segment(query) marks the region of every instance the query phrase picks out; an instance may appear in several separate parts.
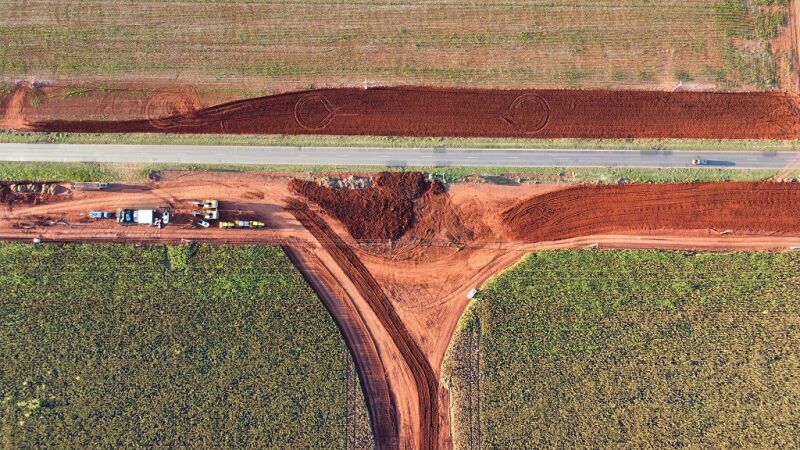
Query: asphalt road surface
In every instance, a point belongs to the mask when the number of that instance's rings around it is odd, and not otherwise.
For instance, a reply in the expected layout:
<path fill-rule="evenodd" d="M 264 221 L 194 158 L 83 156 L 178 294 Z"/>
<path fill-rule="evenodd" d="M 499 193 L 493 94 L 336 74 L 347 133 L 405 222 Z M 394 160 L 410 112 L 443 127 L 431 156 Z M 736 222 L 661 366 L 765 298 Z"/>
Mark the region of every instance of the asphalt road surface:
<path fill-rule="evenodd" d="M 402 148 L 256 147 L 165 145 L 95 145 L 67 144 L 0 144 L 0 161 L 162 163 L 215 164 L 326 165 L 408 166 L 440 167 L 455 166 L 490 167 L 616 167 L 671 168 L 693 167 L 692 159 L 706 160 L 705 168 L 768 169 L 778 169 L 790 166 L 800 167 L 800 152 L 720 151 L 705 152 L 687 151 L 588 150 L 488 149 Z"/>

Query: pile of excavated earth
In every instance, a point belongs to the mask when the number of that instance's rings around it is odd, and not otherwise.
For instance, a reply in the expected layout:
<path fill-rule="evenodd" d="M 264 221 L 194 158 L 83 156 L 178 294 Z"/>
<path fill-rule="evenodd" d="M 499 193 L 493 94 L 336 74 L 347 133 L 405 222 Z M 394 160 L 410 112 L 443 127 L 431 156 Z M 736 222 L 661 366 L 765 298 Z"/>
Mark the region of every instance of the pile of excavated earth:
<path fill-rule="evenodd" d="M 527 241 L 553 241 L 591 234 L 650 232 L 661 230 L 735 230 L 739 233 L 772 233 L 778 231 L 793 233 L 800 232 L 800 183 L 755 182 L 751 183 L 725 182 L 721 183 L 691 183 L 614 185 L 573 187 L 524 200 L 502 212 L 502 216 L 509 232 L 516 239 Z"/>
<path fill-rule="evenodd" d="M 413 225 L 415 205 L 414 201 L 429 192 L 434 193 L 443 192 L 443 185 L 438 181 L 432 180 L 417 172 L 404 172 L 400 173 L 381 173 L 374 178 L 374 182 L 362 183 L 363 187 L 355 186 L 348 186 L 344 183 L 338 182 L 332 188 L 328 178 L 317 182 L 295 179 L 290 182 L 290 188 L 298 194 L 320 205 L 328 213 L 343 223 L 352 237 L 359 240 L 396 240 L 409 228 Z"/>
<path fill-rule="evenodd" d="M 37 204 L 44 203 L 59 196 L 69 192 L 69 190 L 64 183 L 45 183 L 29 181 L 16 181 L 14 182 L 0 182 L 0 203 L 12 207 L 16 204 Z"/>
<path fill-rule="evenodd" d="M 573 186 L 526 198 L 511 204 L 498 213 L 502 229 L 493 229 L 494 237 L 522 242 L 552 241 L 595 234 L 670 231 L 736 230 L 740 234 L 800 233 L 800 182 L 707 182 L 702 183 L 681 183 Z M 375 177 L 375 184 L 365 189 L 330 188 L 310 181 L 293 180 L 290 185 L 294 191 L 320 206 L 324 211 L 344 224 L 354 239 L 399 239 L 408 228 L 416 234 L 421 231 L 412 227 L 423 209 L 427 218 L 449 218 L 451 223 L 439 223 L 437 227 L 452 229 L 465 227 L 464 220 L 476 214 L 466 211 L 454 212 L 441 183 L 428 180 L 418 173 L 383 173 Z M 440 201 L 430 201 L 431 196 L 443 195 Z"/>

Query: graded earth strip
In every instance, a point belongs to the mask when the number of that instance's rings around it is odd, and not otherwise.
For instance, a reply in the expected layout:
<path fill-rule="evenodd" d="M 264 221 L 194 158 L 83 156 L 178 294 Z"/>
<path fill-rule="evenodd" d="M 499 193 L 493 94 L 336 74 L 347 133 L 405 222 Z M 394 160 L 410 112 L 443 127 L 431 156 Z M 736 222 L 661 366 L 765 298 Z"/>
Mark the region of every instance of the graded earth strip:
<path fill-rule="evenodd" d="M 168 116 L 156 115 L 134 120 L 113 121 L 109 120 L 45 121 L 26 123 L 25 130 L 48 132 L 135 132 L 245 134 L 298 134 L 460 137 L 625 138 L 747 138 L 792 139 L 800 136 L 800 110 L 797 96 L 789 93 L 740 93 L 578 90 L 516 90 L 460 89 L 395 87 L 363 89 L 347 88 L 314 90 L 241 100 Z"/>

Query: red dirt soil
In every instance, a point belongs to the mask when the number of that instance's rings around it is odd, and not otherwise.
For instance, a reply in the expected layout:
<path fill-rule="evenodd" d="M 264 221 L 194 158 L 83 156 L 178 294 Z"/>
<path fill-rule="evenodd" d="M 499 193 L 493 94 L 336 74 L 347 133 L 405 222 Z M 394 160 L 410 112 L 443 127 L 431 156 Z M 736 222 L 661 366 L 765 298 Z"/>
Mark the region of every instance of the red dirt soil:
<path fill-rule="evenodd" d="M 783 249 L 800 244 L 800 183 L 718 183 L 593 186 L 457 184 L 438 194 L 430 187 L 414 200 L 412 223 L 394 243 L 362 243 L 352 238 L 341 221 L 313 211 L 287 186 L 297 174 L 167 172 L 159 181 L 143 185 L 113 186 L 105 191 L 76 191 L 56 196 L 47 204 L 20 204 L 12 210 L 0 207 L 0 239 L 31 241 L 34 237 L 57 242 L 181 242 L 186 240 L 235 244 L 282 244 L 320 258 L 328 272 L 306 262 L 298 262 L 305 274 L 315 277 L 312 284 L 322 297 L 342 328 L 362 378 L 378 448 L 451 448 L 447 392 L 439 379 L 442 359 L 457 322 L 470 301 L 465 294 L 531 251 L 560 248 L 583 248 L 595 242 L 604 247 L 726 250 Z M 226 217 L 252 216 L 264 220 L 268 227 L 261 230 L 202 229 L 176 220 L 195 208 L 188 202 L 204 198 L 219 198 Z M 120 205 L 171 205 L 176 221 L 163 229 L 148 227 L 121 227 L 114 221 L 95 221 L 85 218 L 90 210 L 113 210 Z M 414 190 L 415 183 L 398 183 L 394 175 L 389 178 L 398 189 Z M 328 201 L 346 201 L 345 190 L 337 190 Z M 368 220 L 380 225 L 387 217 L 376 215 Z M 344 288 L 351 300 L 335 293 Z M 399 191 L 400 198 L 414 197 Z"/>
<path fill-rule="evenodd" d="M 306 281 L 317 293 L 336 323 L 354 357 L 354 362 L 359 375 L 366 400 L 369 404 L 368 411 L 376 446 L 383 449 L 400 448 L 397 407 L 392 396 L 386 369 L 370 333 L 368 326 L 359 314 L 357 308 L 351 301 L 346 301 L 348 296 L 344 289 L 336 290 L 340 286 L 335 277 L 315 255 L 313 251 L 301 245 L 283 245 L 283 250 L 293 263 L 301 272 Z"/>
<path fill-rule="evenodd" d="M 405 87 L 364 89 L 346 88 L 299 92 L 235 101 L 194 111 L 182 103 L 158 111 L 180 113 L 170 117 L 147 117 L 137 120 L 115 121 L 42 121 L 31 123 L 25 128 L 34 131 L 72 132 L 149 132 L 247 134 L 293 134 L 420 136 L 586 138 L 758 138 L 791 139 L 800 137 L 800 110 L 797 96 L 789 93 L 736 93 L 578 90 L 499 90 L 416 88 Z"/>
<path fill-rule="evenodd" d="M 730 230 L 736 233 L 800 233 L 800 183 L 756 182 L 752 183 L 726 182 L 722 183 L 698 183 L 646 184 L 573 187 L 526 199 L 503 212 L 502 217 L 511 235 L 517 239 L 527 241 L 552 241 L 587 235 L 639 231 L 680 230 Z"/>
<path fill-rule="evenodd" d="M 322 186 L 312 181 L 292 180 L 289 185 L 290 189 L 321 206 L 330 214 L 342 222 L 355 239 L 392 240 L 399 238 L 414 222 L 414 201 L 429 190 L 442 192 L 443 188 L 440 182 L 429 182 L 423 174 L 416 172 L 384 172 L 376 176 L 371 187 L 362 189 L 340 188 L 336 189 Z"/>
<path fill-rule="evenodd" d="M 288 209 L 331 255 L 344 271 L 373 310 L 399 350 L 410 370 L 415 381 L 419 400 L 420 436 L 416 448 L 433 449 L 438 447 L 439 433 L 439 385 L 438 378 L 425 355 L 409 332 L 382 288 L 364 265 L 354 250 L 340 239 L 338 235 L 316 214 L 305 204 L 295 200 L 288 202 Z"/>
<path fill-rule="evenodd" d="M 415 223 L 392 246 L 365 245 L 333 230 L 345 224 L 325 224 L 318 216 L 311 225 L 308 220 L 300 220 L 322 244 L 364 295 L 390 299 L 393 312 L 404 326 L 403 340 L 420 349 L 437 378 L 450 337 L 468 301 L 466 294 L 472 287 L 479 286 L 494 273 L 511 265 L 526 252 L 540 248 L 580 247 L 596 242 L 612 242 L 612 246 L 654 246 L 651 236 L 671 236 L 659 245 L 671 248 L 695 248 L 700 241 L 725 239 L 733 249 L 739 236 L 766 234 L 800 235 L 800 183 L 701 183 L 697 184 L 654 184 L 602 186 L 581 186 L 565 188 L 471 186 L 461 193 L 462 186 L 453 187 L 455 194 L 425 195 L 415 201 Z M 434 386 L 428 387 L 427 371 L 418 368 L 414 377 L 419 395 L 421 448 L 450 448 L 446 388 L 440 387 L 438 438 L 423 434 L 433 426 L 436 407 L 425 403 L 436 396 Z M 632 236 L 603 238 L 600 233 L 635 234 L 645 237 Z M 411 365 L 416 359 L 403 349 L 402 354 Z M 735 236 L 719 234 L 729 228 Z M 781 240 L 777 237 L 767 237 L 773 244 Z M 574 236 L 590 240 L 563 240 Z M 356 281 L 364 276 L 376 282 Z M 728 248 L 717 241 L 717 249 Z M 382 217 L 373 217 L 371 221 L 380 222 Z M 335 203 L 339 196 L 326 199 Z"/>
<path fill-rule="evenodd" d="M 29 83 L 23 82 L 18 84 L 13 93 L 3 99 L 0 103 L 0 129 L 25 129 L 29 127 L 24 115 L 24 99 L 31 87 Z"/>

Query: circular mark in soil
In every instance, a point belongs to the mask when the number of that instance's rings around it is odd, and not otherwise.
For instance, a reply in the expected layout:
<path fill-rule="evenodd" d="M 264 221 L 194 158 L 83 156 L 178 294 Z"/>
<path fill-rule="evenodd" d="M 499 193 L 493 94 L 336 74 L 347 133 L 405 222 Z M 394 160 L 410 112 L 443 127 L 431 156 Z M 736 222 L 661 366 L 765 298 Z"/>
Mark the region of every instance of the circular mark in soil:
<path fill-rule="evenodd" d="M 182 93 L 159 92 L 149 98 L 144 110 L 145 117 L 153 127 L 160 129 L 165 129 L 169 127 L 171 123 L 170 118 L 181 115 L 190 113 L 196 111 L 194 99 L 190 94 Z"/>
<path fill-rule="evenodd" d="M 295 119 L 300 126 L 311 131 L 324 129 L 328 126 L 335 116 L 337 110 L 322 94 L 310 93 L 300 98 L 295 105 L 294 112 Z"/>
<path fill-rule="evenodd" d="M 125 91 L 121 90 L 112 90 L 104 96 L 99 112 L 100 120 L 119 120 L 140 119 L 144 101 L 142 99 L 127 95 Z"/>
<path fill-rule="evenodd" d="M 536 94 L 524 94 L 517 97 L 510 106 L 500 117 L 505 122 L 522 132 L 528 134 L 534 134 L 539 132 L 545 128 L 549 122 L 551 109 L 548 102 L 542 97 Z"/>

